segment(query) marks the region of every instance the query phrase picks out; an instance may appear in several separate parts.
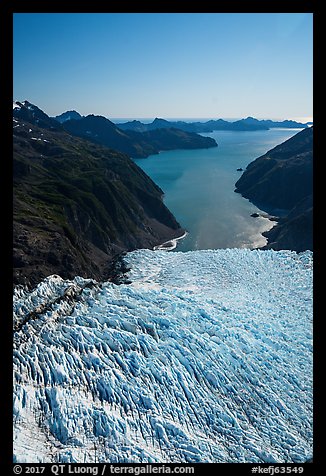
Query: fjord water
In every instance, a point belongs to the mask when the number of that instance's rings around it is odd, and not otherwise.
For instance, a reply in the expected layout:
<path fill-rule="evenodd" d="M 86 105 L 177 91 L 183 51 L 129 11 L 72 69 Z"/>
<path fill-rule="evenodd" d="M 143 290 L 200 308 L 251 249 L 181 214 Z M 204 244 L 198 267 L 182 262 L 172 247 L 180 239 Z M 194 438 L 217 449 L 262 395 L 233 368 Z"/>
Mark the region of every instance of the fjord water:
<path fill-rule="evenodd" d="M 217 148 L 194 150 L 185 150 L 163 151 L 158 155 L 152 155 L 145 159 L 136 159 L 137 164 L 164 190 L 164 202 L 179 222 L 188 232 L 187 237 L 179 242 L 177 250 L 182 251 L 205 249 L 234 248 L 254 248 L 266 245 L 266 240 L 261 233 L 272 228 L 276 223 L 263 216 L 251 217 L 252 213 L 263 213 L 257 207 L 239 194 L 234 192 L 236 182 L 240 177 L 242 173 L 238 168 L 245 169 L 248 164 L 271 149 L 299 132 L 302 129 L 284 129 L 278 128 L 264 131 L 218 131 L 202 134 L 214 138 L 218 144 Z"/>

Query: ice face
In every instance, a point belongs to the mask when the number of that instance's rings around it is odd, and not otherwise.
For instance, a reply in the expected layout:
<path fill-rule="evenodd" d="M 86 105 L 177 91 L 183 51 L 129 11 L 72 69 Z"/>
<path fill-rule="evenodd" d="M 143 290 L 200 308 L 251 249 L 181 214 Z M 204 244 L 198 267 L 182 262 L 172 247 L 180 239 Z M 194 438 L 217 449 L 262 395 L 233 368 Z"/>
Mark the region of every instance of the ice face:
<path fill-rule="evenodd" d="M 52 275 L 31 292 L 17 287 L 14 298 L 14 451 L 17 462 L 303 462 L 312 456 L 312 252 L 303 253 L 230 249 L 176 253 L 161 251 L 138 250 L 127 255 L 130 284 L 117 285 L 76 278 L 70 281 Z"/>

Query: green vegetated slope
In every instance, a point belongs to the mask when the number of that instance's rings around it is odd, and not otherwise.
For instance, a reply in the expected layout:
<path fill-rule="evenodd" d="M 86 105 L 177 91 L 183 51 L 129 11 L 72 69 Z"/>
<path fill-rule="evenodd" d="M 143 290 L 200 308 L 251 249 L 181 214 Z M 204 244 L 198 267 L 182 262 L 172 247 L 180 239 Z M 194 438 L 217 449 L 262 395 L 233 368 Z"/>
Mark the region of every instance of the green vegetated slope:
<path fill-rule="evenodd" d="M 58 274 L 67 278 L 80 275 L 99 279 L 109 277 L 112 272 L 112 259 L 122 251 L 154 246 L 167 240 L 181 235 L 183 231 L 171 213 L 162 202 L 162 191 L 133 161 L 123 154 L 70 135 L 59 125 L 43 122 L 41 128 L 38 110 L 22 111 L 25 107 L 22 103 L 14 113 L 13 131 L 14 157 L 14 283 L 34 284 L 49 274 Z"/>

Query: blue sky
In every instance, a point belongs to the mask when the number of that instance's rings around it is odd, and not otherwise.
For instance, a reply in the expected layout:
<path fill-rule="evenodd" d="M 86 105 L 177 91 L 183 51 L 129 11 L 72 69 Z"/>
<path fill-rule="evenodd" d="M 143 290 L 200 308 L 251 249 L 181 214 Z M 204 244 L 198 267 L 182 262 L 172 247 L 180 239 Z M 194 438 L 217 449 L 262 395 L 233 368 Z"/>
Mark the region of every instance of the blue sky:
<path fill-rule="evenodd" d="M 190 117 L 207 118 L 211 117 L 237 118 L 251 116 L 259 118 L 312 118 L 312 28 L 313 15 L 300 13 L 230 13 L 136 13 L 68 14 L 16 13 L 14 19 L 14 100 L 29 100 L 50 115 L 55 115 L 70 109 L 75 109 L 84 115 L 92 113 L 114 118 Z"/>

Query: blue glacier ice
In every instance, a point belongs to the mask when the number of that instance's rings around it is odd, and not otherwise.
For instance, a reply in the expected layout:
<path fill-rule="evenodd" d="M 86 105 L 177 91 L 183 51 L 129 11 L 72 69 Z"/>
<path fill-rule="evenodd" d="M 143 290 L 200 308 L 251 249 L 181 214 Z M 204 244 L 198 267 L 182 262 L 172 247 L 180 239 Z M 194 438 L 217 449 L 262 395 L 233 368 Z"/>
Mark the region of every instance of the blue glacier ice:
<path fill-rule="evenodd" d="M 165 251 L 138 250 L 127 254 L 129 284 L 100 283 L 78 277 L 73 280 L 64 280 L 55 275 L 48 277 L 32 291 L 17 286 L 14 296 L 14 453 L 15 462 L 244 462 L 304 462 L 312 456 L 312 252 L 297 254 L 290 251 L 227 249 L 169 253 Z"/>

